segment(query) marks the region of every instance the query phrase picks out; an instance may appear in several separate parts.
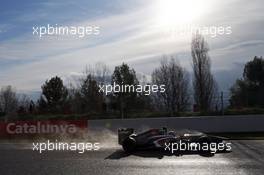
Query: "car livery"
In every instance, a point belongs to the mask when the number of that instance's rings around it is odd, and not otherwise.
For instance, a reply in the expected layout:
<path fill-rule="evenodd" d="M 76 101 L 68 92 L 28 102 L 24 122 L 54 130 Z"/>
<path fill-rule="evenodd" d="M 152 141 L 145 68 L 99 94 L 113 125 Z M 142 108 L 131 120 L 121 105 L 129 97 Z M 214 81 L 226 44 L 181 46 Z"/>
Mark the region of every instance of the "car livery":
<path fill-rule="evenodd" d="M 231 152 L 231 147 L 226 142 L 227 138 L 220 137 L 206 134 L 201 132 L 190 131 L 176 132 L 172 130 L 167 132 L 167 128 L 155 129 L 150 129 L 146 131 L 137 134 L 133 128 L 119 128 L 118 131 L 118 143 L 122 146 L 124 151 L 130 153 L 139 150 L 160 150 L 164 151 L 166 150 L 170 150 L 170 146 L 174 146 L 174 144 L 183 144 L 187 145 L 191 147 L 195 147 L 201 146 L 198 148 L 204 148 L 203 146 L 208 145 L 206 150 L 202 149 L 194 150 L 204 154 L 213 154 L 217 151 L 212 151 L 211 145 L 221 145 L 222 149 L 216 152 Z M 189 149 L 185 151 L 190 151 Z"/>

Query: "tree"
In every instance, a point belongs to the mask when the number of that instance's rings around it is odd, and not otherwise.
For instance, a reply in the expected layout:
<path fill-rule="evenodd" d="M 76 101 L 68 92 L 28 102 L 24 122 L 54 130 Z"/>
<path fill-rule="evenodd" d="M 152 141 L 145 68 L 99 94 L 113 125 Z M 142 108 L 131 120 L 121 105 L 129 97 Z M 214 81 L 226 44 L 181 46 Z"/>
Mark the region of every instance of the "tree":
<path fill-rule="evenodd" d="M 99 62 L 97 62 L 94 66 L 92 65 L 86 65 L 84 72 L 83 71 L 84 78 L 81 78 L 81 82 L 89 75 L 96 81 L 99 86 L 99 84 L 101 85 L 106 84 L 111 82 L 111 76 L 109 68 L 103 63 Z"/>
<path fill-rule="evenodd" d="M 230 91 L 231 91 L 230 104 L 233 107 L 237 107 L 248 106 L 248 86 L 243 80 L 239 79 L 237 79 L 235 84 L 231 87 Z"/>
<path fill-rule="evenodd" d="M 152 74 L 152 84 L 159 85 L 157 86 L 164 85 L 165 85 L 165 92 L 158 92 L 157 94 L 157 98 L 159 105 L 164 104 L 166 111 L 170 111 L 171 115 L 176 115 L 176 113 L 186 110 L 189 104 L 189 92 L 188 94 L 189 86 L 189 79 L 187 71 L 182 68 L 179 63 L 177 63 L 175 59 L 172 57 L 169 62 L 166 57 L 164 57 L 159 68 L 155 69 L 153 73 Z"/>
<path fill-rule="evenodd" d="M 191 52 L 193 63 L 193 78 L 194 100 L 196 104 L 197 104 L 201 112 L 207 112 L 210 110 L 213 98 L 214 98 L 217 90 L 217 86 L 215 81 L 211 72 L 211 63 L 210 58 L 208 52 L 209 50 L 208 45 L 203 36 L 197 33 L 193 36 L 191 46 Z"/>
<path fill-rule="evenodd" d="M 82 112 L 88 112 L 90 111 L 101 112 L 103 107 L 103 95 L 100 91 L 99 93 L 99 88 L 97 84 L 97 81 L 91 76 L 93 75 L 87 75 L 83 80 L 81 83 L 79 94 L 75 94 L 80 97 L 82 102 L 81 103 L 82 108 Z"/>
<path fill-rule="evenodd" d="M 70 84 L 68 88 L 68 101 L 70 106 L 70 110 L 75 113 L 77 114 L 77 113 L 79 114 L 84 112 L 84 107 L 80 92 L 80 87 L 76 88 L 75 86 L 74 88 L 74 85 L 70 83 Z"/>
<path fill-rule="evenodd" d="M 17 109 L 18 103 L 18 99 L 16 93 L 10 85 L 9 86 L 3 87 L 1 88 L 0 95 L 0 107 L 1 111 L 5 113 L 6 114 L 8 114 L 16 111 Z"/>
<path fill-rule="evenodd" d="M 145 91 L 139 92 L 137 94 L 137 102 L 136 106 L 138 110 L 145 111 L 153 111 L 155 108 L 153 98 L 153 94 L 151 92 L 151 78 L 149 81 L 146 75 L 142 73 L 137 73 L 136 76 L 139 83 L 142 87 L 145 87 Z M 149 95 L 146 95 L 146 93 L 147 91 Z"/>
<path fill-rule="evenodd" d="M 25 94 L 20 94 L 18 100 L 18 104 L 19 110 L 18 108 L 18 113 L 22 114 L 27 112 L 29 111 L 30 113 L 30 109 L 31 103 L 32 102 L 29 97 Z"/>
<path fill-rule="evenodd" d="M 253 60 L 248 62 L 245 66 L 243 76 L 246 82 L 247 81 L 249 83 L 254 85 L 255 86 L 264 87 L 264 59 L 261 57 L 259 57 L 255 56 Z"/>
<path fill-rule="evenodd" d="M 246 63 L 245 68 L 244 66 L 243 78 L 236 81 L 236 83 L 232 86 L 231 90 L 231 94 L 230 103 L 232 107 L 263 107 L 264 105 L 264 58 L 255 56 L 253 60 Z"/>
<path fill-rule="evenodd" d="M 130 69 L 128 65 L 124 63 L 122 65 L 118 66 L 116 66 L 114 72 L 112 76 L 112 85 L 117 84 L 115 85 L 122 86 L 126 85 L 127 86 L 126 91 L 127 92 L 121 91 L 123 92 L 116 92 L 112 94 L 112 100 L 117 104 L 117 108 L 119 109 L 121 117 L 124 118 L 124 116 L 126 116 L 129 109 L 135 108 L 135 106 L 137 102 L 137 92 L 135 91 L 131 92 L 133 91 L 128 92 L 128 88 L 134 86 L 134 87 L 139 84 L 138 79 L 137 81 L 136 73 L 134 69 Z"/>
<path fill-rule="evenodd" d="M 111 76 L 109 72 L 109 68 L 103 63 L 98 62 L 94 65 L 86 65 L 84 70 L 82 74 L 75 85 L 71 83 L 68 89 L 68 93 L 69 95 L 68 100 L 71 107 L 71 110 L 76 113 L 100 112 L 101 112 L 106 109 L 106 106 L 105 101 L 106 101 L 104 93 L 98 91 L 100 90 L 99 85 L 103 86 L 104 85 L 111 82 Z"/>
<path fill-rule="evenodd" d="M 99 62 L 95 64 L 94 73 L 95 71 L 95 80 L 96 80 L 98 84 L 102 85 L 105 84 L 110 83 L 111 79 L 110 80 L 111 76 L 109 68 L 103 63 Z"/>
<path fill-rule="evenodd" d="M 45 82 L 45 84 L 43 84 L 41 88 L 42 90 L 42 95 L 39 101 L 40 107 L 44 107 L 49 112 L 62 112 L 64 109 L 66 102 L 68 94 L 67 88 L 63 85 L 63 82 L 61 78 L 57 76 L 55 76 Z"/>

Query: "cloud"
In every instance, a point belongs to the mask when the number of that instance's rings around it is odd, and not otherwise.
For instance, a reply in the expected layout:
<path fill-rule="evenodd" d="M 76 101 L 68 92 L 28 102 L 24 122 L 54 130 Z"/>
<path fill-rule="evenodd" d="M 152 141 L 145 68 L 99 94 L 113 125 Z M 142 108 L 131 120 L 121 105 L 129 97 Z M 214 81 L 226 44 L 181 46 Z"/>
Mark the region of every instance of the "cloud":
<path fill-rule="evenodd" d="M 222 48 L 216 49 L 213 51 L 215 54 L 219 54 L 224 55 L 228 52 L 234 52 L 232 51 L 237 50 L 246 49 L 252 47 L 263 47 L 264 45 L 264 40 L 247 40 L 249 41 L 244 41 L 228 45 L 228 46 Z"/>
<path fill-rule="evenodd" d="M 191 36 L 178 36 L 163 32 L 155 26 L 155 21 L 151 5 L 145 4 L 141 4 L 142 6 L 136 10 L 129 9 L 120 13 L 112 13 L 107 16 L 101 15 L 84 18 L 72 16 L 71 19 L 79 19 L 64 22 L 63 25 L 83 26 L 91 25 L 96 25 L 100 26 L 101 35 L 82 39 L 77 39 L 66 37 L 47 37 L 40 40 L 37 36 L 32 36 L 31 31 L 32 26 L 28 26 L 27 32 L 7 40 L 0 42 L 0 59 L 4 60 L 0 70 L 0 79 L 1 85 L 11 84 L 21 90 L 40 89 L 41 85 L 44 81 L 52 76 L 58 75 L 64 77 L 74 77 L 73 72 L 77 73 L 82 71 L 86 64 L 93 64 L 99 61 L 105 63 L 111 67 L 127 62 L 133 66 L 137 70 L 149 74 L 159 63 L 160 57 L 165 54 L 170 55 L 170 54 L 177 55 L 180 62 L 186 67 L 190 66 L 191 61 L 190 50 L 190 46 Z M 234 33 L 230 36 L 225 36 L 221 38 L 208 39 L 209 45 L 213 47 L 210 54 L 213 59 L 213 70 L 231 70 L 231 63 L 237 61 L 243 62 L 251 57 L 250 55 L 262 52 L 263 44 L 263 39 L 258 36 L 262 35 L 262 30 L 258 29 L 257 25 L 260 21 L 254 21 L 254 34 L 246 28 L 238 30 L 240 25 L 244 25 L 248 19 L 240 19 L 241 23 L 235 23 L 241 8 L 244 12 L 248 7 L 241 5 L 238 1 L 232 0 L 233 7 L 238 5 L 237 10 L 230 13 L 226 7 L 231 3 L 222 3 L 221 10 L 214 11 L 218 6 L 211 10 L 212 16 L 217 19 L 214 25 L 220 25 L 224 21 L 234 25 Z M 44 3 L 45 9 L 35 18 L 28 13 L 21 19 L 17 18 L 17 20 L 28 25 L 27 21 L 34 21 L 38 19 L 45 24 L 52 14 L 52 10 L 61 4 Z M 251 19 L 261 14 L 252 10 L 256 5 L 250 5 L 248 10 L 250 12 L 247 17 Z M 51 21 L 53 22 L 57 20 L 61 21 L 62 15 L 55 15 Z M 208 25 L 211 20 L 209 19 L 203 23 Z M 3 66 L 8 66 L 8 69 L 3 69 Z"/>

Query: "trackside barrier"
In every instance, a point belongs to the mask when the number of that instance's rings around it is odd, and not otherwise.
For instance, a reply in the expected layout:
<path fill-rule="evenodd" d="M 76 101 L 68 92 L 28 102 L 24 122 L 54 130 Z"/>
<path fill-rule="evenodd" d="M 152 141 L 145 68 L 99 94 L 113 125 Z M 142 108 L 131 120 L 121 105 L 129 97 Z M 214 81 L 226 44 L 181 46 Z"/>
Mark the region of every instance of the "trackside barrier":
<path fill-rule="evenodd" d="M 125 119 L 116 119 L 94 120 L 88 120 L 89 126 L 89 130 L 94 130 L 107 129 L 115 131 L 119 128 L 123 127 L 139 129 L 140 130 L 150 128 L 154 128 L 167 127 L 173 129 L 185 129 L 196 130 L 204 132 L 264 132 L 264 115 L 241 115 L 237 116 L 218 116 L 184 117 L 179 117 L 157 118 L 147 118 Z"/>

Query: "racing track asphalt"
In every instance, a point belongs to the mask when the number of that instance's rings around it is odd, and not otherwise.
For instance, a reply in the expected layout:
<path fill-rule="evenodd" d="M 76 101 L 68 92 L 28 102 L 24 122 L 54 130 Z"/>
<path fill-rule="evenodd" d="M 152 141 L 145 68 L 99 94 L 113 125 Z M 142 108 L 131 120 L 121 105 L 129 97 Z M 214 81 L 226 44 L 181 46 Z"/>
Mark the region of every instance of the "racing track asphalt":
<path fill-rule="evenodd" d="M 244 141 L 232 141 L 232 153 L 217 154 L 212 157 L 203 157 L 198 155 L 164 156 L 162 154 L 151 152 L 139 152 L 132 155 L 125 154 L 121 149 L 117 147 L 105 149 L 101 149 L 100 151 L 86 152 L 83 154 L 67 151 L 53 151 L 40 154 L 30 149 L 21 149 L 21 147 L 13 144 L 0 144 L 0 174 L 3 175 L 122 175 L 143 175 L 147 174 L 152 175 L 173 175 L 177 174 L 182 175 L 192 175 L 196 174 L 207 175 L 213 175 L 217 174 L 230 175 L 236 174 L 243 175 L 247 174 L 254 175 L 264 175 L 264 140 L 252 140 Z"/>

